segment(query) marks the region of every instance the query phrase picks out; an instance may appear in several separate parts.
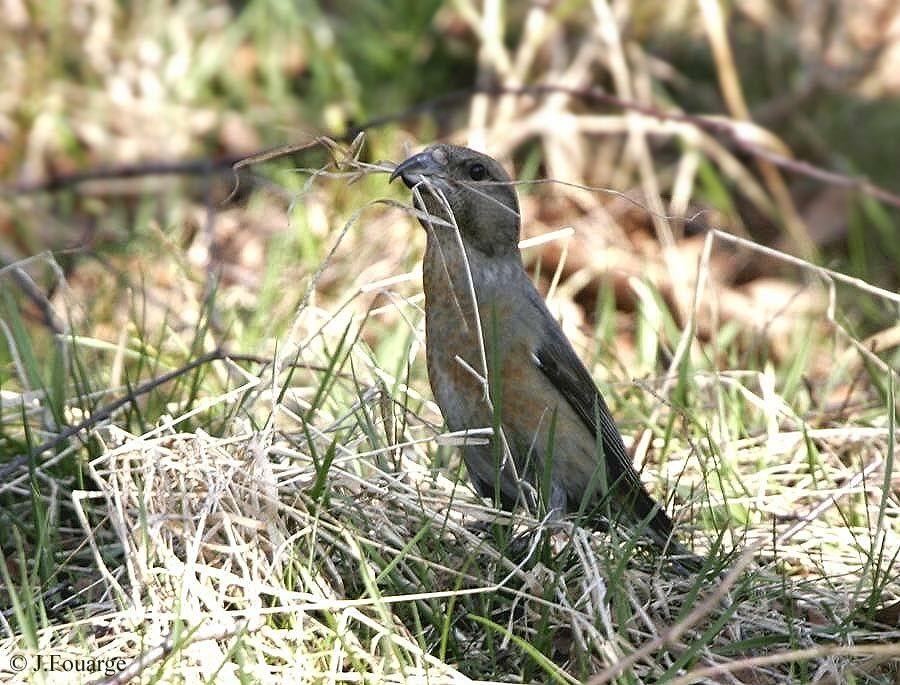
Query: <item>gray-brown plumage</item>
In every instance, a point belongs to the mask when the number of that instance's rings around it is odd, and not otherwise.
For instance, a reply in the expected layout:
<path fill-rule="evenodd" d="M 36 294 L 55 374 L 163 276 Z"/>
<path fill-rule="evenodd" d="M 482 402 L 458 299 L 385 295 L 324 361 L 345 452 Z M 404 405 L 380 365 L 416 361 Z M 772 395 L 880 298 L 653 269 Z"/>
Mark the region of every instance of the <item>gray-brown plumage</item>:
<path fill-rule="evenodd" d="M 520 220 L 516 192 L 502 166 L 488 156 L 466 148 L 439 143 L 399 164 L 392 174 L 413 189 L 420 220 L 428 235 L 422 275 L 425 295 L 427 368 L 432 390 L 449 428 L 454 431 L 491 426 L 501 428 L 513 463 L 505 462 L 502 438 L 495 437 L 489 445 L 466 445 L 463 453 L 470 478 L 479 493 L 510 509 L 523 493 L 523 481 L 542 494 L 549 507 L 560 512 L 581 512 L 594 523 L 611 518 L 634 527 L 639 526 L 658 546 L 685 556 L 681 568 L 696 567 L 696 559 L 672 539 L 673 523 L 647 492 L 632 464 L 610 412 L 590 376 L 524 270 L 518 247 Z"/>

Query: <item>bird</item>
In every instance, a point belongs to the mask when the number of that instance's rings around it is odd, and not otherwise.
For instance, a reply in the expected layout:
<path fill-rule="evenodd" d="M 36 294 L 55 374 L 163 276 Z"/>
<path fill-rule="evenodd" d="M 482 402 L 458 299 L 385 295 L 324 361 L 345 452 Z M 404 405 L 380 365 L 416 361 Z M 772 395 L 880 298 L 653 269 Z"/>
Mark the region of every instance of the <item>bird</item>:
<path fill-rule="evenodd" d="M 422 271 L 425 300 L 426 366 L 431 389 L 449 430 L 456 431 L 493 427 L 489 441 L 473 439 L 462 446 L 468 476 L 478 494 L 507 510 L 539 497 L 553 516 L 575 514 L 599 529 L 620 524 L 635 530 L 671 556 L 677 569 L 689 571 L 699 569 L 699 559 L 674 539 L 672 520 L 647 491 L 633 465 L 611 413 L 598 388 L 526 272 L 518 245 L 521 223 L 517 193 L 506 169 L 492 157 L 466 147 L 437 143 L 395 165 L 389 182 L 399 178 L 413 193 L 413 210 L 427 235 Z"/>

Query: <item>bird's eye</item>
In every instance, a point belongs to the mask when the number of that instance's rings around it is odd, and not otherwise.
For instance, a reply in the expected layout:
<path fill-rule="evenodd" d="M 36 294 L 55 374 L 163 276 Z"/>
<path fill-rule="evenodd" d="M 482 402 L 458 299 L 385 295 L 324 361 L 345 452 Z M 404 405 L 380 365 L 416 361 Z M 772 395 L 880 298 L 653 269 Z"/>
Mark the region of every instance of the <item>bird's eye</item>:
<path fill-rule="evenodd" d="M 487 170 L 484 164 L 476 162 L 471 164 L 469 168 L 469 175 L 472 180 L 477 181 L 481 181 L 487 177 Z"/>

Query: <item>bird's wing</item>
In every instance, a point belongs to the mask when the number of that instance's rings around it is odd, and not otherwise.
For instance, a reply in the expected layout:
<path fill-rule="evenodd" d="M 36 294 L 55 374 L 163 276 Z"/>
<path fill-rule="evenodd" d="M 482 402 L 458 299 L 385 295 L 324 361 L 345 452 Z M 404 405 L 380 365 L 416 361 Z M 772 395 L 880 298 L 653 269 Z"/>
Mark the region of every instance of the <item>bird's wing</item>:
<path fill-rule="evenodd" d="M 565 399 L 594 436 L 599 436 L 607 472 L 606 477 L 616 495 L 616 503 L 631 507 L 637 520 L 649 520 L 649 531 L 663 543 L 672 535 L 672 522 L 647 492 L 631 461 L 609 410 L 590 375 L 555 321 L 546 309 L 539 295 L 535 292 L 538 302 L 533 302 L 547 313 L 544 319 L 546 326 L 538 347 L 534 352 L 537 365 L 544 374 Z"/>

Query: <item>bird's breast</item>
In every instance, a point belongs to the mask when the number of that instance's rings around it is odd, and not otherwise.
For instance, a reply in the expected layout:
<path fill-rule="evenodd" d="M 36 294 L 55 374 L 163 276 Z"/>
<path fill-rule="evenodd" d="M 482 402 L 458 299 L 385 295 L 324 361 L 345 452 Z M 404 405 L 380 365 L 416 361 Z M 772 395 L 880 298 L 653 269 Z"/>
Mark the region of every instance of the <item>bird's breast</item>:
<path fill-rule="evenodd" d="M 483 346 L 480 334 L 489 337 L 491 322 L 485 312 L 494 307 L 494 287 L 486 282 L 484 265 L 478 255 L 472 253 L 465 259 L 453 235 L 445 235 L 439 240 L 430 234 L 423 265 L 423 287 L 425 295 L 427 369 L 432 390 L 450 429 L 457 430 L 491 425 L 491 412 L 486 401 L 485 378 L 489 375 L 490 351 Z"/>

